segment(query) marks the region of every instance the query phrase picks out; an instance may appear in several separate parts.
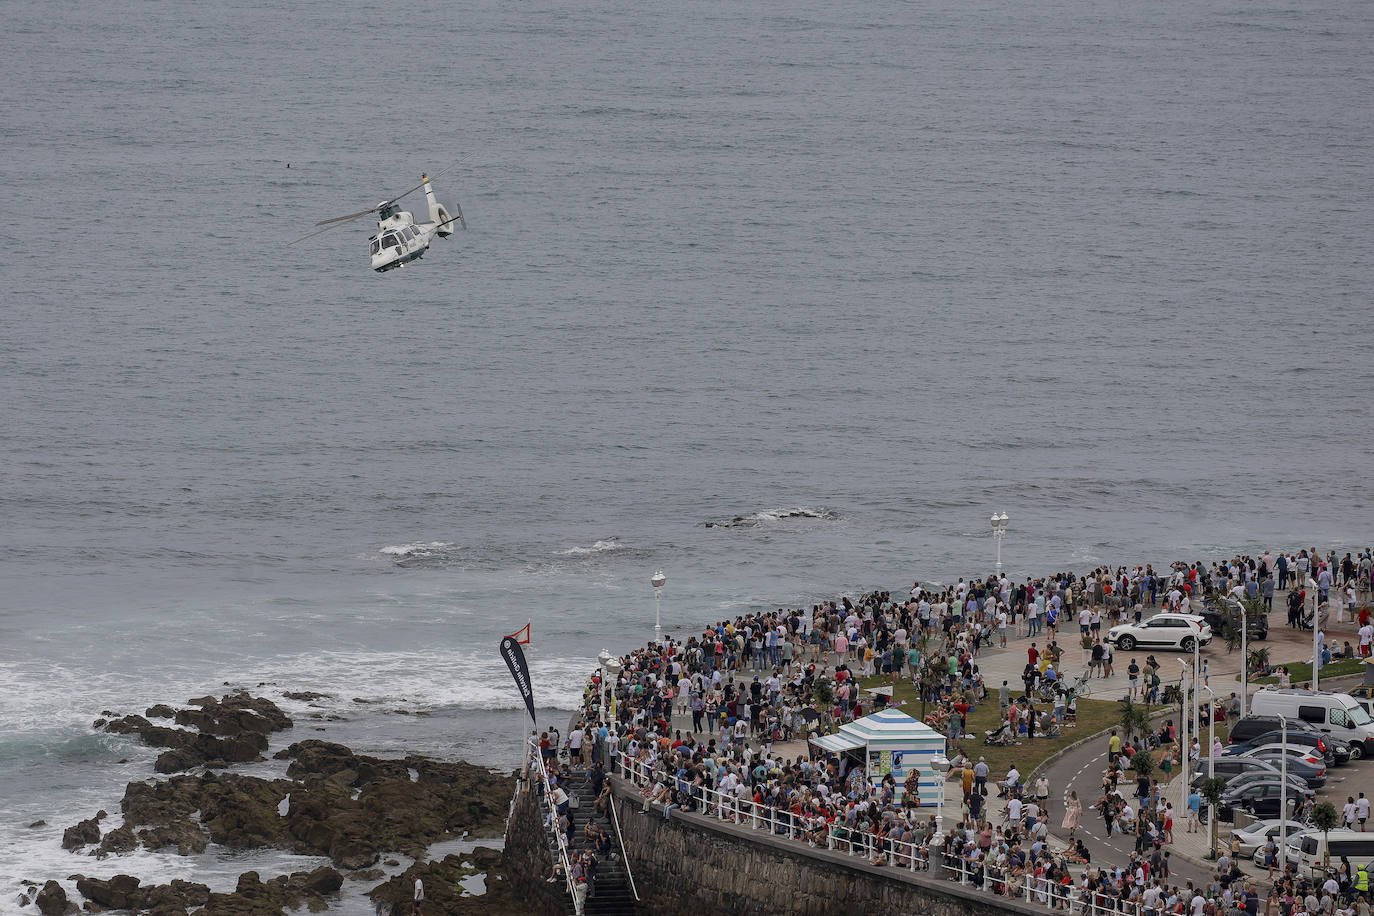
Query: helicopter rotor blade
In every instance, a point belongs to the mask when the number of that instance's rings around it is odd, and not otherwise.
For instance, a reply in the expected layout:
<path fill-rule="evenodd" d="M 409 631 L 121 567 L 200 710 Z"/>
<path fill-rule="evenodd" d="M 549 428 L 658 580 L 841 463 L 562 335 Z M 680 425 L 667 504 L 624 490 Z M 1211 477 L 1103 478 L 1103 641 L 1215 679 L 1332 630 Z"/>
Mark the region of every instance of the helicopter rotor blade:
<path fill-rule="evenodd" d="M 377 206 L 353 214 L 327 219 L 318 222 L 314 225 L 321 226 L 333 223 L 343 222 L 355 220 L 365 215 L 379 211 Z"/>
<path fill-rule="evenodd" d="M 346 225 L 346 222 L 335 222 L 335 225 L 330 225 L 289 242 L 283 247 L 290 247 L 298 243 Z"/>

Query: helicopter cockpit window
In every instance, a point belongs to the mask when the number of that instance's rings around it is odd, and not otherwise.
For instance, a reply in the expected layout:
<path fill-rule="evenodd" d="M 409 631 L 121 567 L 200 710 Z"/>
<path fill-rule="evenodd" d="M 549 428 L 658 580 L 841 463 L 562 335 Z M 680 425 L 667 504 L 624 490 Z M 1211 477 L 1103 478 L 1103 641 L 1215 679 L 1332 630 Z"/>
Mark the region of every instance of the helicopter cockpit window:
<path fill-rule="evenodd" d="M 392 234 L 389 234 L 383 238 L 383 247 L 391 247 L 397 245 L 398 241 L 396 236 Z"/>
<path fill-rule="evenodd" d="M 379 252 L 380 248 L 380 244 L 378 240 L 374 239 L 371 242 L 371 252 L 374 256 Z"/>

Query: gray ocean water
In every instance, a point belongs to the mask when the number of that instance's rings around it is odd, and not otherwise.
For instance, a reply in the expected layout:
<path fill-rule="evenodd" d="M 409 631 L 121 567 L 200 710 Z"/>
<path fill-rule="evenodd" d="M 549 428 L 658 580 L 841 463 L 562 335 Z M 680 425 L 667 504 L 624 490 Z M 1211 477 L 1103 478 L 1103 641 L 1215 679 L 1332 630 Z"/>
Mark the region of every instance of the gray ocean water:
<path fill-rule="evenodd" d="M 1241 549 L 1363 546 L 1370 541 L 1371 239 L 1374 235 L 1374 6 L 1351 2 L 921 3 L 450 4 L 104 2 L 63 6 L 12 0 L 0 6 L 6 308 L 0 323 L 0 913 L 14 905 L 16 880 L 123 872 L 231 886 L 239 870 L 292 865 L 283 855 L 83 859 L 59 849 L 60 828 L 118 802 L 125 781 L 150 773 L 151 752 L 89 730 L 95 716 L 236 686 L 331 693 L 318 709 L 288 702 L 301 737 L 323 734 L 375 753 L 411 749 L 513 766 L 523 715 L 495 643 L 530 619 L 541 716 L 564 718 L 597 651 L 627 648 L 653 631 L 652 571 L 668 573 L 662 616 L 670 633 L 746 609 L 987 571 L 994 557 L 987 515 L 1011 514 L 1003 561 L 1014 575 L 1114 563 L 1220 558 Z M 317 220 L 366 207 L 461 159 L 434 184 L 441 202 L 460 202 L 470 225 L 412 267 L 379 276 L 367 270 L 368 221 L 287 248 Z"/>

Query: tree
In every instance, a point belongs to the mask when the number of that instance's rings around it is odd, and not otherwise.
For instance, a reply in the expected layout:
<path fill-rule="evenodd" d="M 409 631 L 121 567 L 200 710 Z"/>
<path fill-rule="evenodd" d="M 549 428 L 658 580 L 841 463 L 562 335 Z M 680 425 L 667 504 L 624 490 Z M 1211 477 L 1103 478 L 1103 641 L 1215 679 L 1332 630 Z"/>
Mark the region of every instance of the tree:
<path fill-rule="evenodd" d="M 833 704 L 834 698 L 832 681 L 827 677 L 822 675 L 817 677 L 813 685 L 812 692 L 813 699 L 827 714 Z"/>
<path fill-rule="evenodd" d="M 1329 830 L 1337 826 L 1340 822 L 1340 816 L 1332 802 L 1324 801 L 1317 805 L 1312 812 L 1311 821 L 1314 828 L 1322 830 L 1324 837 L 1324 867 L 1329 867 Z"/>
<path fill-rule="evenodd" d="M 1248 653 L 1249 673 L 1256 676 L 1268 668 L 1270 662 L 1268 646 L 1249 649 Z"/>
<path fill-rule="evenodd" d="M 1203 780 L 1199 793 L 1207 802 L 1209 810 L 1209 818 L 1211 853 L 1211 858 L 1215 860 L 1217 856 L 1217 838 L 1220 804 L 1228 782 L 1222 777 L 1214 776 Z"/>
<path fill-rule="evenodd" d="M 1147 749 L 1143 749 L 1132 756 L 1132 767 L 1138 775 L 1145 778 L 1149 778 L 1156 770 L 1156 762 L 1151 752 Z"/>
<path fill-rule="evenodd" d="M 1122 708 L 1119 723 L 1128 744 L 1133 735 L 1142 735 L 1149 730 L 1149 721 L 1146 712 L 1129 698 L 1127 698 Z"/>

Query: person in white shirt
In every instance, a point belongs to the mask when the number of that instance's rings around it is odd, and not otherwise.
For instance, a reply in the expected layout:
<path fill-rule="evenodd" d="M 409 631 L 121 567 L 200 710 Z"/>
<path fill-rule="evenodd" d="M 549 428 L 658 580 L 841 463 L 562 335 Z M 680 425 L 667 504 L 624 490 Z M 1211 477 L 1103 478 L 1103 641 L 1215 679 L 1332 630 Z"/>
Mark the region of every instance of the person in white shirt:
<path fill-rule="evenodd" d="M 413 912 L 414 916 L 421 916 L 424 897 L 424 891 L 422 881 L 418 876 L 414 882 L 413 905 Z"/>

